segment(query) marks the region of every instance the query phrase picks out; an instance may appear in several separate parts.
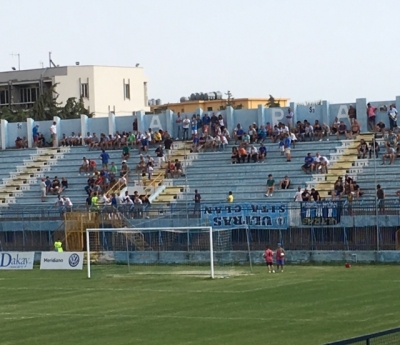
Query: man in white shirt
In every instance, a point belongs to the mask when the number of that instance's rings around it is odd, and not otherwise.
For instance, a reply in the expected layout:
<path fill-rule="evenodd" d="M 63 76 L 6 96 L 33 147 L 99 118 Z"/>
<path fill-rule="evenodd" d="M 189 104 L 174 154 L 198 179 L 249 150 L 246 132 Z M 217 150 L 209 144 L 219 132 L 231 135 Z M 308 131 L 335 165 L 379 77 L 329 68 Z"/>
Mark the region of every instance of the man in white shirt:
<path fill-rule="evenodd" d="M 298 189 L 294 196 L 294 201 L 297 202 L 301 202 L 302 200 L 302 192 L 301 187 L 298 187 Z"/>
<path fill-rule="evenodd" d="M 71 198 L 69 198 L 65 196 L 63 196 L 64 205 L 65 207 L 67 212 L 71 212 L 72 211 L 72 207 L 73 205 L 70 199 Z"/>
<path fill-rule="evenodd" d="M 189 120 L 187 115 L 186 114 L 185 118 L 182 123 L 183 133 L 183 140 L 188 140 L 188 135 L 190 124 L 191 123 L 190 120 Z"/>
<path fill-rule="evenodd" d="M 52 139 L 52 143 L 53 147 L 57 147 L 57 123 L 54 121 L 50 128 L 51 137 Z"/>
<path fill-rule="evenodd" d="M 46 179 L 42 178 L 40 183 L 41 195 L 41 201 L 44 202 L 46 201 L 46 195 L 47 195 L 46 191 L 47 187 L 46 186 L 45 180 Z"/>
<path fill-rule="evenodd" d="M 249 152 L 247 161 L 248 161 L 249 163 L 251 158 L 255 164 L 257 162 L 258 154 L 258 149 L 253 145 L 251 145 Z"/>
<path fill-rule="evenodd" d="M 307 123 L 305 127 L 305 137 L 309 137 L 311 141 L 312 139 L 313 141 L 313 126 L 311 124 Z"/>
<path fill-rule="evenodd" d="M 318 171 L 320 167 L 320 163 L 321 157 L 319 153 L 317 152 L 315 157 L 314 158 L 310 171 L 311 170 L 312 173 L 314 170 L 318 172 Z"/>
<path fill-rule="evenodd" d="M 329 163 L 328 159 L 324 156 L 320 156 L 319 167 L 319 171 L 320 169 L 321 173 L 328 173 L 328 169 Z"/>

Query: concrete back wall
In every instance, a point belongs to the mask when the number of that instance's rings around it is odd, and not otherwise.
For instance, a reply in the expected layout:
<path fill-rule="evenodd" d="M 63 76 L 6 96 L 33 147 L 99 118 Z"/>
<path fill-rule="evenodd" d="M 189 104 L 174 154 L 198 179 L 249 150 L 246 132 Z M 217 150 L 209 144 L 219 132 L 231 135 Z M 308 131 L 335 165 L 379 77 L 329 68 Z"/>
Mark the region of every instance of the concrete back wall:
<path fill-rule="evenodd" d="M 108 117 L 90 118 L 81 114 L 81 119 L 71 120 L 61 120 L 55 116 L 58 126 L 58 132 L 59 136 L 64 133 L 70 135 L 71 131 L 80 132 L 85 135 L 87 131 L 92 132 L 109 134 L 118 131 L 131 131 L 133 120 L 138 118 L 138 131 L 143 132 L 150 128 L 154 131 L 161 129 L 166 130 L 176 138 L 177 133 L 175 124 L 176 114 L 168 110 L 164 113 L 147 115 L 143 112 L 137 112 L 133 115 L 119 115 L 109 114 Z M 330 104 L 326 100 L 315 106 L 298 105 L 290 102 L 290 106 L 294 113 L 294 122 L 307 120 L 312 123 L 316 120 L 331 125 L 335 117 L 344 121 L 346 125 L 350 125 L 347 113 L 350 105 L 356 106 L 357 118 L 360 123 L 362 132 L 367 131 L 367 125 L 366 106 L 369 101 L 365 98 L 359 98 L 353 102 L 347 103 Z M 275 124 L 280 121 L 284 121 L 288 107 L 280 108 L 266 108 L 261 105 L 256 109 L 234 109 L 230 107 L 222 111 L 214 111 L 223 116 L 226 125 L 230 132 L 239 122 L 246 131 L 254 121 L 259 125 L 264 125 L 268 122 Z M 40 132 L 44 133 L 45 137 L 49 138 L 49 131 L 52 121 L 40 121 L 36 122 L 30 119 L 23 123 L 9 123 L 2 118 L 0 136 L 2 149 L 14 147 L 16 136 L 31 138 L 32 128 L 38 122 L 40 126 Z M 385 105 L 388 109 L 390 104 L 396 104 L 400 108 L 400 96 L 396 96 L 396 100 L 382 101 L 370 101 L 372 105 L 377 107 L 377 121 L 383 121 L 388 128 L 389 124 L 387 112 L 382 112 L 378 109 Z M 194 114 L 204 115 L 202 109 L 198 109 L 193 113 L 182 114 L 190 117 Z M 33 143 L 29 140 L 30 148 Z M 207 112 L 210 116 L 214 112 Z"/>

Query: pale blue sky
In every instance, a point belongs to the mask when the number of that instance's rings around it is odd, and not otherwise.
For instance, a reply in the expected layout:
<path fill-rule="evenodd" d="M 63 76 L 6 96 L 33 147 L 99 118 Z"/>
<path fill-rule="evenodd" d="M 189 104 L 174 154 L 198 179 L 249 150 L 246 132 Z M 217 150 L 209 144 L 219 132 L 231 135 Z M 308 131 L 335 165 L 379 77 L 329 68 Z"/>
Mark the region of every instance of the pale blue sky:
<path fill-rule="evenodd" d="M 400 74 L 399 24 L 400 0 L 275 0 L 142 0 L 34 0 L 2 1 L 2 46 L 0 70 L 8 70 L 17 64 L 17 58 L 9 55 L 13 52 L 21 54 L 21 69 L 40 68 L 40 61 L 48 65 L 48 52 L 52 50 L 54 63 L 61 65 L 72 65 L 79 60 L 81 64 L 118 65 L 134 66 L 138 62 L 144 67 L 149 80 L 149 98 L 161 98 L 163 102 L 178 102 L 180 97 L 194 92 L 225 91 L 229 89 L 235 97 L 267 97 L 269 93 L 276 97 L 288 97 L 297 102 L 325 99 L 333 103 L 354 101 L 357 97 L 365 97 L 370 100 L 389 100 L 400 94 L 399 80 Z"/>

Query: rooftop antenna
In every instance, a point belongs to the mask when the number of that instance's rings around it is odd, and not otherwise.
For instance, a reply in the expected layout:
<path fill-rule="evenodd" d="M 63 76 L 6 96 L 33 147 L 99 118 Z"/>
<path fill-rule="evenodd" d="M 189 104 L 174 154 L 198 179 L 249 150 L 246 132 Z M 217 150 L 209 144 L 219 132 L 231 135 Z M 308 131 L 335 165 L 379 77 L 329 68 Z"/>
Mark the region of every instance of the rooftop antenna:
<path fill-rule="evenodd" d="M 52 67 L 57 67 L 53 61 L 51 57 L 52 56 L 52 52 L 49 52 L 49 65 L 50 69 Z"/>
<path fill-rule="evenodd" d="M 15 53 L 13 53 L 9 54 L 13 57 L 17 56 L 18 58 L 18 70 L 20 70 L 20 54 L 18 53 L 13 54 Z"/>

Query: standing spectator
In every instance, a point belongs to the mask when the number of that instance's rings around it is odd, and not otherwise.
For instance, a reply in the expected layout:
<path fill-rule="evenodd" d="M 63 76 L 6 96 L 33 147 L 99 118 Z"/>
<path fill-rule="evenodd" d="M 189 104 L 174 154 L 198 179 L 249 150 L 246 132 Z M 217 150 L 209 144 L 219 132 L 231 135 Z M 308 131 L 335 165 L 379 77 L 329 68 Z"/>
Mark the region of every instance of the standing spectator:
<path fill-rule="evenodd" d="M 224 120 L 221 114 L 219 114 L 218 119 L 218 124 L 222 132 L 223 130 L 224 132 L 225 127 Z"/>
<path fill-rule="evenodd" d="M 138 120 L 135 116 L 133 123 L 133 133 L 136 134 L 138 133 Z"/>
<path fill-rule="evenodd" d="M 272 174 L 270 174 L 268 175 L 267 186 L 267 190 L 265 196 L 267 197 L 271 196 L 272 198 L 273 194 L 275 185 L 275 180 L 273 178 Z"/>
<path fill-rule="evenodd" d="M 194 201 L 195 205 L 194 210 L 194 216 L 197 213 L 201 214 L 201 196 L 197 189 L 195 190 Z"/>
<path fill-rule="evenodd" d="M 367 106 L 367 111 L 366 111 L 368 119 L 368 126 L 370 129 L 370 131 L 375 131 L 375 130 L 376 122 L 375 124 L 376 118 L 376 113 L 377 109 L 376 107 L 372 107 L 370 103 L 368 103 Z"/>
<path fill-rule="evenodd" d="M 294 196 L 294 200 L 295 202 L 299 202 L 303 201 L 301 187 L 298 187 L 298 189 Z"/>
<path fill-rule="evenodd" d="M 397 118 L 398 114 L 397 109 L 396 109 L 394 104 L 392 104 L 389 109 L 388 114 L 390 125 L 390 129 L 393 130 L 394 130 L 395 127 L 397 127 Z"/>
<path fill-rule="evenodd" d="M 301 195 L 302 197 L 302 201 L 305 202 L 309 202 L 310 200 L 310 193 L 309 193 L 307 188 L 305 188 Z"/>
<path fill-rule="evenodd" d="M 289 133 L 286 133 L 285 136 L 284 143 L 285 153 L 287 161 L 287 162 L 291 162 L 291 136 L 290 138 Z"/>
<path fill-rule="evenodd" d="M 289 189 L 290 187 L 291 182 L 289 178 L 287 177 L 289 176 L 285 176 L 280 182 L 280 189 Z"/>
<path fill-rule="evenodd" d="M 384 204 L 385 194 L 383 190 L 380 185 L 379 183 L 377 186 L 377 190 L 376 194 L 377 196 L 379 209 L 380 213 L 384 214 L 385 212 L 385 206 Z"/>
<path fill-rule="evenodd" d="M 214 136 L 215 136 L 216 127 L 218 123 L 218 118 L 214 112 L 211 117 L 211 135 Z"/>
<path fill-rule="evenodd" d="M 57 123 L 54 121 L 50 128 L 50 130 L 52 141 L 52 145 L 53 147 L 57 147 Z"/>
<path fill-rule="evenodd" d="M 197 113 L 196 117 L 197 125 L 197 134 L 200 136 L 203 132 L 203 125 L 202 120 L 199 113 L 198 115 Z"/>
<path fill-rule="evenodd" d="M 350 124 L 354 124 L 353 123 L 356 118 L 356 108 L 352 107 L 354 106 L 352 105 L 349 106 L 348 115 L 350 123 Z"/>
<path fill-rule="evenodd" d="M 37 126 L 34 126 L 32 130 L 33 140 L 33 147 L 37 147 L 38 145 L 39 131 L 38 133 L 39 129 L 39 125 L 35 125 Z"/>
<path fill-rule="evenodd" d="M 47 176 L 45 181 L 46 187 L 46 193 L 47 195 L 50 191 L 51 187 L 51 181 L 49 177 L 50 176 Z"/>
<path fill-rule="evenodd" d="M 167 159 L 170 159 L 171 153 L 173 142 L 170 136 L 167 136 L 164 142 L 164 147 L 166 151 L 166 155 Z"/>
<path fill-rule="evenodd" d="M 155 151 L 158 158 L 158 167 L 160 168 L 162 167 L 162 163 L 165 161 L 163 149 L 162 145 L 160 144 Z"/>
<path fill-rule="evenodd" d="M 71 201 L 67 196 L 63 196 L 64 206 L 65 206 L 66 212 L 70 212 L 72 211 L 72 207 L 73 205 Z"/>
<path fill-rule="evenodd" d="M 192 141 L 193 139 L 197 134 L 197 120 L 195 115 L 193 115 L 191 122 L 191 137 Z"/>
<path fill-rule="evenodd" d="M 47 189 L 46 183 L 44 178 L 42 178 L 40 183 L 41 197 L 41 201 L 44 202 L 46 201 Z"/>
<path fill-rule="evenodd" d="M 211 120 L 207 113 L 206 112 L 203 116 L 202 120 L 203 128 L 203 132 L 206 136 L 209 132 L 209 128 Z"/>
<path fill-rule="evenodd" d="M 177 117 L 175 121 L 176 124 L 177 134 L 176 140 L 180 140 L 181 136 L 182 126 L 182 120 L 180 112 L 178 112 L 177 115 Z"/>
<path fill-rule="evenodd" d="M 275 273 L 275 271 L 273 265 L 273 254 L 274 254 L 272 250 L 271 250 L 269 246 L 266 246 L 265 252 L 264 252 L 263 256 L 265 260 L 268 270 L 269 273 Z"/>
<path fill-rule="evenodd" d="M 102 163 L 102 168 L 108 170 L 108 166 L 109 158 L 110 158 L 108 153 L 103 149 L 102 148 L 102 152 L 99 157 L 101 159 Z"/>
<path fill-rule="evenodd" d="M 232 191 L 229 191 L 227 199 L 228 204 L 229 203 L 233 203 L 234 199 L 234 197 Z"/>
<path fill-rule="evenodd" d="M 186 114 L 185 117 L 182 123 L 183 132 L 183 136 L 182 140 L 187 140 L 189 139 L 188 134 L 189 128 L 191 123 Z"/>
<path fill-rule="evenodd" d="M 291 130 L 293 128 L 293 124 L 294 114 L 290 107 L 289 107 L 287 111 L 286 117 L 287 125 Z"/>

